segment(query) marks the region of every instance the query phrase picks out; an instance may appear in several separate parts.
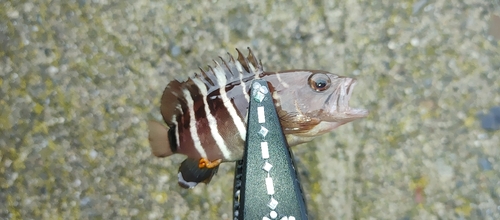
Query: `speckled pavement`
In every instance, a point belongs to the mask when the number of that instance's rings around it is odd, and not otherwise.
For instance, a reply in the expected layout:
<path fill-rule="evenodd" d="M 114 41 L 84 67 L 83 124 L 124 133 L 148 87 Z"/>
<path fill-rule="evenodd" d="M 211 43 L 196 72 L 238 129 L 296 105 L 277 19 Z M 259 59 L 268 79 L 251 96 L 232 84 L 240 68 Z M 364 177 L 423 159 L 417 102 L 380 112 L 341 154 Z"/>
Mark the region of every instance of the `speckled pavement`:
<path fill-rule="evenodd" d="M 500 0 L 433 1 L 429 0 L 397 1 L 382 0 L 312 1 L 299 0 L 268 3 L 261 1 L 166 1 L 70 0 L 10 1 L 0 1 L 0 219 L 232 219 L 233 164 L 224 164 L 209 185 L 201 185 L 192 190 L 181 189 L 176 182 L 177 165 L 184 159 L 181 155 L 159 160 L 152 157 L 148 146 L 146 120 L 160 120 L 159 101 L 163 89 L 174 76 L 191 74 L 220 56 L 226 56 L 226 51 L 235 54 L 234 48 L 252 48 L 268 71 L 298 68 L 322 69 L 359 79 L 350 105 L 370 109 L 369 117 L 343 127 L 310 143 L 293 148 L 312 219 L 500 219 L 500 131 L 484 131 L 477 116 L 500 104 Z"/>

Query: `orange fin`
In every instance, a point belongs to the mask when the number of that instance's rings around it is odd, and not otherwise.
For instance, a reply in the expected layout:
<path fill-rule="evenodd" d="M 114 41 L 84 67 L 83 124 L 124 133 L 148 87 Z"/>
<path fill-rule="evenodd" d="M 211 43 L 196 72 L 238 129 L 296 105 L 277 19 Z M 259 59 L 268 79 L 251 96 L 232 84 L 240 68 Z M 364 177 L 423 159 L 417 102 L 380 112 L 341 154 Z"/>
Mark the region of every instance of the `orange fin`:
<path fill-rule="evenodd" d="M 210 168 L 208 169 L 216 167 L 222 162 L 222 159 L 218 159 L 213 161 L 211 161 L 205 158 L 201 158 L 199 161 L 199 165 L 198 165 L 200 169 L 203 168 Z"/>
<path fill-rule="evenodd" d="M 169 138 L 169 129 L 160 123 L 155 121 L 150 121 L 148 122 L 149 132 L 149 137 L 148 137 L 151 148 L 153 155 L 157 156 L 158 157 L 166 157 L 172 155 L 173 153 L 171 149 Z"/>

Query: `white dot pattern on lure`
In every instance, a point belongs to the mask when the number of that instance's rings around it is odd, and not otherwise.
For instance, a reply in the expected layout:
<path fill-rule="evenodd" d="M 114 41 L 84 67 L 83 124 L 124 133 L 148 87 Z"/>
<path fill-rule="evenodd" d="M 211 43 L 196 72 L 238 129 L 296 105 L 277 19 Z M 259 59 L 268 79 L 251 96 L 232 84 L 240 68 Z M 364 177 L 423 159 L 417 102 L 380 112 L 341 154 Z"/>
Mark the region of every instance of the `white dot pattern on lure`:
<path fill-rule="evenodd" d="M 265 141 L 261 141 L 261 155 L 264 162 L 262 169 L 267 172 L 267 176 L 265 179 L 266 190 L 268 195 L 270 196 L 270 200 L 267 205 L 271 209 L 270 213 L 261 219 L 266 220 L 276 219 L 279 215 L 275 210 L 279 203 L 273 196 L 275 192 L 274 187 L 273 180 L 270 174 L 270 170 L 271 170 L 273 166 L 268 160 L 270 156 L 269 153 L 268 143 Z M 252 95 L 255 100 L 260 103 L 264 100 L 265 96 L 269 91 L 268 91 L 267 87 L 263 86 L 258 83 L 253 83 L 253 91 Z M 264 106 L 258 106 L 257 109 L 258 123 L 262 124 L 266 122 L 265 117 L 265 111 Z M 262 125 L 258 133 L 265 139 L 265 138 L 268 133 L 268 129 Z M 295 220 L 295 217 L 291 216 L 284 216 L 279 220 Z"/>

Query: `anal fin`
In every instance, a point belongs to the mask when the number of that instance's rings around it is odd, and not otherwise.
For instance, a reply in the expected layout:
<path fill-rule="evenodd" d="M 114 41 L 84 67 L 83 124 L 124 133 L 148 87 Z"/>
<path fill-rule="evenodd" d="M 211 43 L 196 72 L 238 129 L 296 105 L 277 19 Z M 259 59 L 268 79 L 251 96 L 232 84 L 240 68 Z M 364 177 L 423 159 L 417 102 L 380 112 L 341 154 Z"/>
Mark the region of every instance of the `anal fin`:
<path fill-rule="evenodd" d="M 186 188 L 194 188 L 197 184 L 202 182 L 208 184 L 218 169 L 218 165 L 212 168 L 199 168 L 199 159 L 186 158 L 181 164 L 179 168 L 178 175 L 178 182 L 181 187 Z"/>

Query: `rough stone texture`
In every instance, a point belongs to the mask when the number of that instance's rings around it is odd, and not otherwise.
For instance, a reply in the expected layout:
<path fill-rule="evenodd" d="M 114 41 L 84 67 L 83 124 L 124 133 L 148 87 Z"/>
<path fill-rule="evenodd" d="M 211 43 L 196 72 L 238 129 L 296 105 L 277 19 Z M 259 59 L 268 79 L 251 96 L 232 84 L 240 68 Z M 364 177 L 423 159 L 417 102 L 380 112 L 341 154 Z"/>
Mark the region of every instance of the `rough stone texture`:
<path fill-rule="evenodd" d="M 159 99 L 164 86 L 176 76 L 193 73 L 227 51 L 235 53 L 234 47 L 251 47 L 267 69 L 315 68 L 358 77 L 359 82 L 352 100 L 352 106 L 364 106 L 372 112 L 368 118 L 343 127 L 306 145 L 294 149 L 308 202 L 311 219 L 500 219 L 500 132 L 483 130 L 477 116 L 500 104 L 500 18 L 499 0 L 407 1 L 372 0 L 322 1 L 295 0 L 291 1 L 201 1 L 95 0 L 0 1 L 0 219 L 232 219 L 232 164 L 224 164 L 211 184 L 190 190 L 181 190 L 176 183 L 177 164 L 183 159 L 180 155 L 165 159 L 153 159 L 148 148 L 146 120 L 159 118 Z"/>

